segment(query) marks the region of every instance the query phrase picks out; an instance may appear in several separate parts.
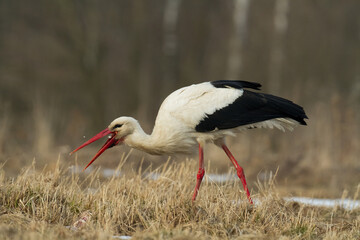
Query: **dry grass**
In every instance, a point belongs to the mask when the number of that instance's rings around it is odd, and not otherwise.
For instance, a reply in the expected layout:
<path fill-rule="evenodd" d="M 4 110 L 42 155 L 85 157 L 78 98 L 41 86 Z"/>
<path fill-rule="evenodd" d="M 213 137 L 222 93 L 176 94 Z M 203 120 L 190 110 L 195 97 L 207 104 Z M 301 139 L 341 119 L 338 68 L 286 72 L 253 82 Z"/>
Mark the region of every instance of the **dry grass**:
<path fill-rule="evenodd" d="M 283 201 L 272 180 L 264 183 L 257 182 L 257 190 L 252 192 L 253 197 L 261 201 L 254 206 L 249 205 L 238 181 L 219 185 L 210 181 L 204 181 L 197 202 L 193 205 L 190 199 L 194 186 L 196 162 L 185 161 L 179 164 L 166 164 L 155 170 L 145 170 L 140 173 L 129 172 L 126 176 L 103 179 L 97 170 L 90 175 L 78 174 L 70 174 L 67 167 L 58 165 L 51 171 L 38 171 L 33 165 L 25 169 L 15 178 L 9 178 L 1 170 L 0 185 L 0 239 L 66 239 L 70 238 L 79 239 L 89 238 L 94 239 L 111 239 L 113 235 L 131 235 L 135 239 L 256 239 L 314 239 L 318 238 L 333 239 L 360 239 L 360 209 L 349 211 L 339 208 L 334 209 L 311 207 Z M 92 212 L 92 219 L 81 229 L 75 232 L 65 227 L 73 224 L 86 211 Z M 161 177 L 154 181 L 145 176 L 150 173 L 159 173 Z"/>

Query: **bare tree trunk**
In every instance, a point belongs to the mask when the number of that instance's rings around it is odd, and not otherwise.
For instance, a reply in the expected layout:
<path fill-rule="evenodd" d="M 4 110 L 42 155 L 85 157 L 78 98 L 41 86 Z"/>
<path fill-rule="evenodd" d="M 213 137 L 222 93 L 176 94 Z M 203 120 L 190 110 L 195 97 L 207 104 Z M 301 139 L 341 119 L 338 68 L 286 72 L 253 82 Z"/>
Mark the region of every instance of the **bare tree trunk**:
<path fill-rule="evenodd" d="M 43 104 L 44 101 L 39 98 L 36 98 L 33 103 L 34 111 L 33 109 L 34 129 L 34 134 L 33 138 L 34 148 L 37 154 L 45 154 L 49 153 L 50 149 L 52 149 L 54 145 L 54 137 L 52 129 L 52 125 L 53 119 L 51 119 L 49 111 L 46 106 L 48 103 Z"/>
<path fill-rule="evenodd" d="M 1 0 L 0 1 L 0 52 L 4 53 L 3 52 L 4 39 L 5 31 L 5 21 L 8 21 L 9 19 L 7 12 L 6 6 L 5 5 L 5 1 Z M 3 64 L 2 64 L 4 59 L 3 54 L 0 54 L 0 66 L 3 66 Z"/>
<path fill-rule="evenodd" d="M 233 33 L 230 39 L 229 48 L 228 69 L 226 74 L 228 79 L 236 79 L 240 76 L 242 68 L 242 47 L 244 40 L 246 36 L 247 21 L 249 5 L 250 4 L 249 0 L 234 0 L 233 23 L 234 28 Z"/>
<path fill-rule="evenodd" d="M 10 122 L 9 111 L 9 104 L 1 104 L 0 107 L 1 113 L 2 111 L 2 115 L 0 118 L 0 154 L 2 155 L 4 152 L 4 148 L 6 141 L 7 137 L 8 138 Z"/>
<path fill-rule="evenodd" d="M 99 78 L 101 69 L 100 48 L 100 15 L 98 7 L 100 3 L 96 0 L 92 0 L 85 5 L 78 3 L 76 6 L 79 13 L 81 26 L 82 26 L 82 39 L 84 40 L 83 44 L 80 48 L 81 67 L 83 75 L 83 84 L 87 85 L 91 94 L 90 99 L 92 100 L 91 109 L 92 116 L 94 123 L 94 127 L 100 126 L 104 123 L 105 109 L 104 86 L 106 86 L 105 80 Z"/>
<path fill-rule="evenodd" d="M 138 89 L 136 89 L 138 106 L 137 113 L 137 117 L 141 123 L 145 131 L 149 131 L 152 125 L 154 100 L 157 95 L 156 89 L 160 88 L 158 79 L 161 81 L 160 77 L 156 77 L 156 67 L 154 61 L 156 61 L 156 53 L 155 49 L 157 45 L 155 36 L 158 32 L 152 32 L 148 31 L 149 27 L 151 30 L 153 22 L 149 20 L 153 18 L 154 14 L 151 10 L 156 7 L 147 1 L 134 1 L 133 6 L 134 10 L 132 14 L 134 35 L 134 43 L 135 41 L 133 52 L 135 61 L 134 65 L 136 73 L 134 77 L 138 80 Z"/>
<path fill-rule="evenodd" d="M 165 4 L 163 23 L 164 42 L 163 44 L 164 64 L 163 76 L 162 87 L 162 91 L 163 95 L 168 95 L 169 90 L 173 90 L 176 86 L 176 76 L 175 72 L 176 62 L 175 57 L 177 53 L 177 40 L 176 31 L 178 20 L 179 7 L 181 3 L 181 0 L 167 0 Z"/>
<path fill-rule="evenodd" d="M 66 46 L 72 53 L 76 63 L 78 64 L 81 75 L 81 83 L 84 89 L 86 89 L 86 100 L 92 104 L 88 105 L 94 128 L 97 128 L 103 124 L 104 124 L 105 114 L 105 94 L 103 90 L 106 85 L 104 78 L 100 78 L 102 61 L 100 52 L 101 44 L 101 32 L 100 19 L 101 19 L 99 7 L 100 3 L 98 0 L 92 0 L 85 3 L 77 1 L 73 2 L 61 1 L 57 3 L 59 7 L 61 15 L 66 27 L 66 32 L 61 34 L 62 39 Z M 69 12 L 74 14 L 69 14 Z"/>
<path fill-rule="evenodd" d="M 275 94 L 278 94 L 280 90 L 281 80 L 282 67 L 284 58 L 284 47 L 283 49 L 284 39 L 288 26 L 288 22 L 289 0 L 275 0 L 274 23 L 274 33 L 273 42 L 270 50 L 269 79 L 270 82 L 269 87 L 270 91 Z"/>
<path fill-rule="evenodd" d="M 151 75 L 150 77 L 151 71 L 149 63 L 148 54 L 149 53 L 143 53 L 143 55 L 141 61 L 139 65 L 139 76 L 138 74 L 139 79 L 138 96 L 138 112 L 137 116 L 139 120 L 143 121 L 142 124 L 145 130 L 150 128 L 150 114 L 149 110 L 151 109 L 152 97 L 152 90 Z"/>

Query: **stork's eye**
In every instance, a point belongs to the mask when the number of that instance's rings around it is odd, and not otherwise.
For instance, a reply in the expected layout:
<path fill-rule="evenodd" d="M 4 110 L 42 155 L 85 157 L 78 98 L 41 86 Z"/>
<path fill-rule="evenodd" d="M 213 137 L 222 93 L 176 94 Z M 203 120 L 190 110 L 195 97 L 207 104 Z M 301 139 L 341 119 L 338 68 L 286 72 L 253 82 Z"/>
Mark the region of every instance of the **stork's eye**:
<path fill-rule="evenodd" d="M 113 129 L 118 128 L 119 128 L 123 125 L 121 124 L 116 124 L 113 128 Z"/>

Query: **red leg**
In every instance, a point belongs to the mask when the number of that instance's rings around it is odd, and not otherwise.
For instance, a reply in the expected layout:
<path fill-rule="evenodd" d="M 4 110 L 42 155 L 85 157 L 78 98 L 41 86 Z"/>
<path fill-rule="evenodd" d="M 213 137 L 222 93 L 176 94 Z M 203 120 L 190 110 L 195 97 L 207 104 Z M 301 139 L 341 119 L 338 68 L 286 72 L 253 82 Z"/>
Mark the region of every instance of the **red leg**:
<path fill-rule="evenodd" d="M 225 152 L 235 167 L 237 171 L 237 174 L 241 181 L 243 185 L 244 189 L 251 204 L 253 204 L 247 185 L 243 169 L 238 163 L 230 151 L 224 143 L 222 146 L 222 147 Z"/>
<path fill-rule="evenodd" d="M 204 166 L 204 161 L 203 157 L 204 157 L 203 153 L 203 149 L 199 143 L 199 170 L 197 174 L 197 178 L 196 185 L 192 199 L 192 201 L 195 201 L 197 195 L 200 187 L 201 182 L 205 173 Z"/>

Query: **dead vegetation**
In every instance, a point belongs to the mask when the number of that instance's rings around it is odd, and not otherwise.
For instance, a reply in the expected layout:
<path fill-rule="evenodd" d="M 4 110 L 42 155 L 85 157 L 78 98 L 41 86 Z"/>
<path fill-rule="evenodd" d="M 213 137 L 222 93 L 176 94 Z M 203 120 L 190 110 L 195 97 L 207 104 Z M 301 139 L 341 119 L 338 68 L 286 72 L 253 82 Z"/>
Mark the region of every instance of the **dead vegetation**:
<path fill-rule="evenodd" d="M 114 236 L 129 235 L 136 239 L 231 239 L 235 238 L 246 239 L 314 239 L 318 238 L 331 239 L 360 239 L 360 208 L 349 211 L 339 208 L 325 208 L 311 207 L 296 203 L 284 201 L 274 185 L 273 178 L 265 182 L 258 181 L 256 188 L 252 192 L 253 198 L 257 200 L 255 205 L 249 205 L 238 180 L 219 184 L 205 180 L 196 203 L 192 204 L 190 199 L 194 186 L 194 176 L 195 162 L 185 161 L 179 164 L 166 164 L 155 170 L 148 169 L 138 173 L 130 172 L 124 176 L 104 179 L 98 170 L 89 175 L 70 173 L 68 168 L 59 164 L 51 171 L 39 171 L 33 165 L 24 169 L 16 178 L 9 178 L 2 169 L 0 180 L 0 239 L 46 239 L 57 238 L 61 239 L 74 238 L 110 239 Z M 85 224 L 75 230 L 67 226 L 72 226 L 85 215 Z M 149 174 L 160 174 L 156 180 L 149 178 Z"/>

